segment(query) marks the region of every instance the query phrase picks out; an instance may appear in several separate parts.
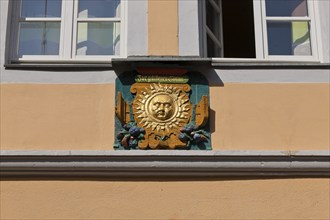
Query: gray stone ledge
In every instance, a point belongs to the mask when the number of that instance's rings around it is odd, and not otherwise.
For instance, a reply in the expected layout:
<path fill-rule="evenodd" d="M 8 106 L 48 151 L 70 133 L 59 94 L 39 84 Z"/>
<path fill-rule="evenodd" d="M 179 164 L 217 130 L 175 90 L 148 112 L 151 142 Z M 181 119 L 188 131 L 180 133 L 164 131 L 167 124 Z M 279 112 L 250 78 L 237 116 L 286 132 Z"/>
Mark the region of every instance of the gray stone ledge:
<path fill-rule="evenodd" d="M 3 150 L 0 155 L 0 172 L 1 176 L 13 177 L 26 176 L 79 177 L 77 176 L 106 177 L 125 177 L 161 176 L 184 177 L 215 177 L 226 176 L 231 177 L 260 176 L 275 177 L 279 176 L 288 177 L 302 176 L 319 177 L 330 177 L 330 151 L 162 151 L 164 150 L 156 151 L 17 151 Z"/>
<path fill-rule="evenodd" d="M 308 69 L 312 70 L 317 69 L 330 69 L 330 64 L 328 63 L 313 63 L 303 62 L 305 63 L 299 62 L 229 62 L 223 61 L 221 62 L 213 62 L 212 65 L 214 68 L 218 68 L 239 69 Z"/>

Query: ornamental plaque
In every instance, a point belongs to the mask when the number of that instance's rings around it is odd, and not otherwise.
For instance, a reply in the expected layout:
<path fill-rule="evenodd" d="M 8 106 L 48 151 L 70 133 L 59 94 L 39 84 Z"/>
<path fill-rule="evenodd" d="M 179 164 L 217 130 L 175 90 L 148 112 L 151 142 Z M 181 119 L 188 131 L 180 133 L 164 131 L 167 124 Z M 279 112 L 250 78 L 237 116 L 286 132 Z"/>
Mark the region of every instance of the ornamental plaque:
<path fill-rule="evenodd" d="M 118 77 L 116 84 L 116 138 L 115 149 L 211 149 L 210 144 L 210 137 L 208 121 L 209 111 L 209 102 L 208 85 L 206 80 L 201 74 L 197 73 L 180 76 L 139 75 L 130 73 L 124 73 Z"/>

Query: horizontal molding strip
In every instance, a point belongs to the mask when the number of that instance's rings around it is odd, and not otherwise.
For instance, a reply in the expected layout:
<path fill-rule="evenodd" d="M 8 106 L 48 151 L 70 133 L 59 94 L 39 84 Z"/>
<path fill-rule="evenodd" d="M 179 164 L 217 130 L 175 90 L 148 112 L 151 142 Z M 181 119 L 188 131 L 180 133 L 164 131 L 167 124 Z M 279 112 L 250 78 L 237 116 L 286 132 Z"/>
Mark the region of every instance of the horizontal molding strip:
<path fill-rule="evenodd" d="M 180 150 L 168 151 L 164 150 L 150 151 L 39 151 L 25 151 L 3 150 L 0 153 L 0 175 L 3 177 L 114 177 L 145 177 L 152 176 L 157 177 L 161 176 L 176 177 L 300 177 L 330 177 L 330 151 L 186 151 Z"/>

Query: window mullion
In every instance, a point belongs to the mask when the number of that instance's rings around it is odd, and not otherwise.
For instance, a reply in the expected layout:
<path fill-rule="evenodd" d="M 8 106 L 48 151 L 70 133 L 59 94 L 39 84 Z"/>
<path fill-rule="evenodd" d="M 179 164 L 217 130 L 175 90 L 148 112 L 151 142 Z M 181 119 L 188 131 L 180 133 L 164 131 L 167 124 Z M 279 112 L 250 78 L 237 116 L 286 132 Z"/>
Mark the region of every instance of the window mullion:
<path fill-rule="evenodd" d="M 219 39 L 221 44 L 221 48 L 220 53 L 219 52 L 220 57 L 224 57 L 224 49 L 223 32 L 223 14 L 222 9 L 223 11 L 222 6 L 222 0 L 218 0 L 219 2 L 219 6 L 220 10 L 219 15 Z"/>
<path fill-rule="evenodd" d="M 18 60 L 18 54 L 19 36 L 19 23 L 20 15 L 21 1 L 15 1 L 11 4 L 13 4 L 13 12 L 15 16 L 13 16 L 14 18 L 12 21 L 12 26 L 15 28 L 13 28 L 11 33 L 13 37 L 13 40 L 11 44 L 11 48 L 13 48 L 10 53 L 10 58 L 11 56 L 14 60 Z"/>
<path fill-rule="evenodd" d="M 63 52 L 61 58 L 64 59 L 71 59 L 72 49 L 72 42 L 73 28 L 72 19 L 73 21 L 73 16 L 74 0 L 63 0 L 63 4 L 62 11 L 63 9 L 62 18 L 62 26 L 63 26 L 62 30 L 63 32 L 61 36 L 61 40 Z"/>
<path fill-rule="evenodd" d="M 202 13 L 202 22 L 201 20 L 202 26 L 202 34 L 202 48 L 201 55 L 205 57 L 209 56 L 208 55 L 207 50 L 207 41 L 206 24 L 206 13 L 207 15 L 206 8 L 206 2 L 204 1 L 202 1 L 198 4 L 200 4 Z"/>
<path fill-rule="evenodd" d="M 73 6 L 73 12 L 71 13 L 73 17 L 72 20 L 72 26 L 73 24 L 72 31 L 72 44 L 71 46 L 72 50 L 71 55 L 72 59 L 76 59 L 77 44 L 77 40 L 78 22 L 78 6 L 79 4 L 77 0 L 75 0 Z"/>
<path fill-rule="evenodd" d="M 314 59 L 320 59 L 321 55 L 320 53 L 322 50 L 322 46 L 321 48 L 322 41 L 319 37 L 317 30 L 319 30 L 317 23 L 318 19 L 317 21 L 315 10 L 315 4 L 316 6 L 317 2 L 307 2 L 307 3 L 309 14 L 308 13 L 310 20 L 310 38 L 312 51 L 312 55 Z"/>
<path fill-rule="evenodd" d="M 126 57 L 127 55 L 127 35 L 128 31 L 127 30 L 127 25 L 128 17 L 127 11 L 128 5 L 128 1 L 121 1 L 120 14 L 120 52 L 119 52 L 121 56 Z"/>
<path fill-rule="evenodd" d="M 260 0 L 255 0 L 253 1 L 254 19 L 254 23 L 255 43 L 255 48 L 256 58 L 259 59 L 264 59 L 264 49 L 265 45 L 264 38 L 263 32 L 264 34 L 263 27 L 263 14 L 262 5 Z"/>
<path fill-rule="evenodd" d="M 268 42 L 267 24 L 266 17 L 267 19 L 266 10 L 266 0 L 261 0 L 261 5 L 260 3 L 261 9 L 261 19 L 262 27 L 263 47 L 263 51 L 264 59 L 269 59 Z"/>

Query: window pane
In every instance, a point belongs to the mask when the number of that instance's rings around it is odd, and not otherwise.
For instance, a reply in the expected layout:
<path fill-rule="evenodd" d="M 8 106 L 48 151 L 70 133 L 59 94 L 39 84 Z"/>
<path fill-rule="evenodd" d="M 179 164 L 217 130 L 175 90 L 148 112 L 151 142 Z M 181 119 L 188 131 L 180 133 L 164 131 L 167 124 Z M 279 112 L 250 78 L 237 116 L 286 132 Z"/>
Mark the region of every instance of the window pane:
<path fill-rule="evenodd" d="M 210 1 L 214 1 L 212 2 L 216 3 L 216 5 L 220 7 L 221 5 L 221 0 L 208 0 Z"/>
<path fill-rule="evenodd" d="M 219 48 L 217 44 L 213 42 L 213 41 L 208 35 L 207 37 L 207 53 L 208 57 L 221 57 L 221 48 Z"/>
<path fill-rule="evenodd" d="M 104 18 L 113 17 L 119 17 L 120 15 L 120 0 L 79 0 L 78 15 L 79 18 L 89 18 L 100 17 Z"/>
<path fill-rule="evenodd" d="M 307 4 L 307 0 L 266 0 L 266 15 L 269 16 L 308 16 Z"/>
<path fill-rule="evenodd" d="M 79 55 L 118 55 L 119 53 L 120 26 L 118 22 L 78 22 L 77 45 L 77 49 L 76 54 Z"/>
<path fill-rule="evenodd" d="M 268 45 L 269 55 L 302 55 L 311 56 L 310 32 L 309 27 L 309 22 L 267 22 Z"/>
<path fill-rule="evenodd" d="M 219 41 L 220 39 L 220 15 L 214 8 L 210 3 L 209 1 L 206 1 L 206 8 L 207 12 L 206 17 L 206 22 L 207 26 L 217 38 Z"/>
<path fill-rule="evenodd" d="M 21 17 L 61 17 L 61 5 L 62 1 L 60 0 L 22 0 Z"/>
<path fill-rule="evenodd" d="M 19 45 L 18 54 L 20 58 L 23 55 L 59 55 L 60 26 L 60 22 L 20 22 L 19 39 Z"/>

